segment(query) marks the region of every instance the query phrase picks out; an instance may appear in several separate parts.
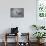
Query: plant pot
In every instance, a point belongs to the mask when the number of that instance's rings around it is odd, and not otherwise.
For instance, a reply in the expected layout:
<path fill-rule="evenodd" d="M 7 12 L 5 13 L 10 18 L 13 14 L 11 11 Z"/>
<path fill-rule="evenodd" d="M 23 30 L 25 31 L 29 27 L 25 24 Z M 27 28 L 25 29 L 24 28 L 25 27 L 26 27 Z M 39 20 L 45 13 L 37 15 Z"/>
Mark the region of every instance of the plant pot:
<path fill-rule="evenodd" d="M 44 40 L 46 39 L 40 39 L 40 43 L 44 43 Z"/>
<path fill-rule="evenodd" d="M 37 39 L 37 43 L 40 43 L 40 39 Z"/>
<path fill-rule="evenodd" d="M 40 44 L 43 43 L 45 39 L 39 39 L 36 41 Z"/>

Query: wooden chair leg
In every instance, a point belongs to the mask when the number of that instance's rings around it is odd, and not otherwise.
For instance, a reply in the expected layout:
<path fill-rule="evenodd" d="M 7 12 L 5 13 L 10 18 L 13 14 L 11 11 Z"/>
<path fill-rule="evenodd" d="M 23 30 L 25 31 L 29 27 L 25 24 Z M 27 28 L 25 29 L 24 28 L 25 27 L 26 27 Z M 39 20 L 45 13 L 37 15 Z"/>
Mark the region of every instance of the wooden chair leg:
<path fill-rule="evenodd" d="M 5 35 L 5 40 L 4 43 L 5 41 L 5 46 L 7 46 L 7 32 Z"/>
<path fill-rule="evenodd" d="M 18 33 L 16 39 L 16 41 L 17 39 L 16 44 L 15 46 L 18 46 Z"/>
<path fill-rule="evenodd" d="M 18 46 L 18 33 L 17 35 L 17 46 Z"/>
<path fill-rule="evenodd" d="M 5 46 L 7 46 L 7 42 L 5 40 Z"/>

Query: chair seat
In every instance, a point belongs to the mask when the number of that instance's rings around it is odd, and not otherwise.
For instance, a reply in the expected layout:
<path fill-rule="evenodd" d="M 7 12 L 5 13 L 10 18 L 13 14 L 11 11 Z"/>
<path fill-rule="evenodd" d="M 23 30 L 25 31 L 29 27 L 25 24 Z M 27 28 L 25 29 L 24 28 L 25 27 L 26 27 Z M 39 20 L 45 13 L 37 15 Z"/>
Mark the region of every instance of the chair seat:
<path fill-rule="evenodd" d="M 5 34 L 8 36 L 17 36 L 17 33 L 13 34 L 9 33 Z"/>

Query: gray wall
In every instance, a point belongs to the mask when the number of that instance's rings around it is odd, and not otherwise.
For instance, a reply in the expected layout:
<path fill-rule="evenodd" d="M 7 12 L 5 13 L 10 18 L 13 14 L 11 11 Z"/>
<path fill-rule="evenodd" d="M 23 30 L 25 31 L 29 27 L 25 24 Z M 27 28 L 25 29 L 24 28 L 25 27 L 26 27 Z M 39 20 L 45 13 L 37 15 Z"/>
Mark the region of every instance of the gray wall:
<path fill-rule="evenodd" d="M 29 27 L 33 24 L 36 24 L 36 0 L 0 0 L 0 34 L 2 34 L 9 31 L 10 30 L 6 30 L 9 28 L 18 26 L 19 28 L 19 32 L 30 32 L 30 36 L 32 36 L 32 29 Z M 24 18 L 11 18 L 10 15 L 10 8 L 24 8 Z"/>

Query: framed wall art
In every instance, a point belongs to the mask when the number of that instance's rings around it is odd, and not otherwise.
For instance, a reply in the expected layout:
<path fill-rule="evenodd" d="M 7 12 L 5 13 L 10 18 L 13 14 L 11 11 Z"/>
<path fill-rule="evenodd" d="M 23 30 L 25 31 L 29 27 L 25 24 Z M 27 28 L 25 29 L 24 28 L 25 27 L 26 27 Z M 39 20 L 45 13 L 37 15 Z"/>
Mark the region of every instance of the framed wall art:
<path fill-rule="evenodd" d="M 24 17 L 24 8 L 11 8 L 10 11 L 10 16 L 12 17 L 16 17 L 14 18 L 18 17 L 16 18 L 20 17 Z"/>

